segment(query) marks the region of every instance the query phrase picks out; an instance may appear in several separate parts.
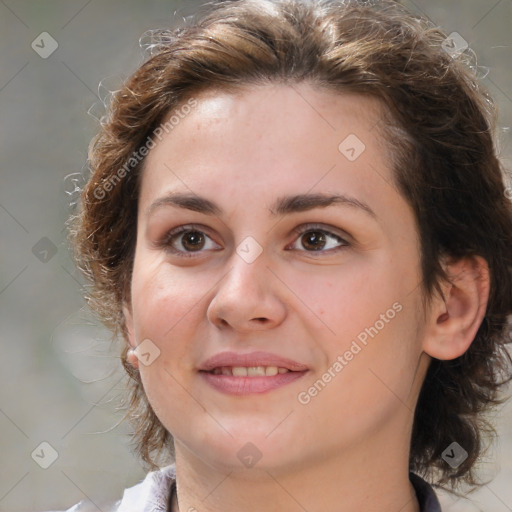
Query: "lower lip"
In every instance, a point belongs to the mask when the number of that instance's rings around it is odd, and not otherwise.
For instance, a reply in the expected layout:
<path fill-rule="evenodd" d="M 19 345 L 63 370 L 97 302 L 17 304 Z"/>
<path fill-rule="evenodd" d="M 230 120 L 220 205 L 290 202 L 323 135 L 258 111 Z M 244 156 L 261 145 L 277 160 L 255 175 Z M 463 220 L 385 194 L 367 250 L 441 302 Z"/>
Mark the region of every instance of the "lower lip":
<path fill-rule="evenodd" d="M 274 376 L 256 377 L 240 377 L 228 375 L 214 374 L 200 370 L 200 375 L 204 378 L 209 385 L 221 392 L 232 395 L 244 395 L 262 393 L 268 392 L 281 387 L 303 377 L 308 371 L 292 371 Z"/>

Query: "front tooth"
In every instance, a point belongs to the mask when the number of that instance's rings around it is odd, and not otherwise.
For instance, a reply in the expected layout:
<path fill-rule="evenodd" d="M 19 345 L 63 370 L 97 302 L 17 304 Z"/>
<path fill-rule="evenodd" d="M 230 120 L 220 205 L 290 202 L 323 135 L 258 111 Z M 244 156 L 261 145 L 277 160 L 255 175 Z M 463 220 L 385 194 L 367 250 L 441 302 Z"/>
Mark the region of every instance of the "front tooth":
<path fill-rule="evenodd" d="M 248 376 L 265 376 L 265 367 L 261 366 L 256 366 L 258 367 L 248 367 L 247 372 Z"/>
<path fill-rule="evenodd" d="M 248 374 L 248 368 L 244 367 L 232 367 L 231 371 L 233 376 L 239 376 L 237 377 L 247 376 Z"/>
<path fill-rule="evenodd" d="M 270 366 L 265 368 L 265 375 L 268 376 L 273 376 L 278 374 L 278 367 L 274 366 Z"/>

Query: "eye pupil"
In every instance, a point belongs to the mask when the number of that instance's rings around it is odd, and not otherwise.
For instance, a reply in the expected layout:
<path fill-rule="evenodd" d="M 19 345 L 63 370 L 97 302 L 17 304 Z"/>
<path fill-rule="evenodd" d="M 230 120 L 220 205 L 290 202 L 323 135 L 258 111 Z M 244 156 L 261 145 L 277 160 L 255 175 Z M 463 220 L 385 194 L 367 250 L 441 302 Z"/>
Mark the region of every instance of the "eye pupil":
<path fill-rule="evenodd" d="M 204 244 L 204 238 L 203 234 L 197 231 L 187 231 L 183 236 L 182 245 L 188 250 L 196 250 L 201 248 Z"/>
<path fill-rule="evenodd" d="M 315 250 L 319 250 L 323 248 L 326 243 L 326 239 L 325 234 L 318 231 L 309 231 L 302 236 L 302 239 L 304 247 L 310 249 Z"/>

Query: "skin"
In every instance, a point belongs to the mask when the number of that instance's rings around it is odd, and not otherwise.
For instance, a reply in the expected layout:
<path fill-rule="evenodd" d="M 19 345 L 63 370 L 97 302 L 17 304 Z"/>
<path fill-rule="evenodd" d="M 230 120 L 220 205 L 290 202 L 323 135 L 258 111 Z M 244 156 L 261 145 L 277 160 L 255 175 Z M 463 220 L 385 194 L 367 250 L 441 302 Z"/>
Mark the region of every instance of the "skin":
<path fill-rule="evenodd" d="M 139 367 L 146 395 L 159 419 L 175 439 L 179 511 L 294 511 L 324 512 L 419 511 L 418 503 L 408 477 L 409 443 L 415 404 L 431 358 L 450 359 L 460 356 L 468 348 L 483 317 L 488 293 L 488 269 L 482 259 L 462 260 L 447 267 L 458 280 L 444 287 L 446 300 L 436 297 L 424 317 L 421 302 L 420 248 L 414 212 L 394 187 L 386 149 L 376 129 L 381 107 L 376 100 L 356 95 L 337 95 L 305 84 L 252 86 L 237 94 L 209 90 L 196 96 L 197 106 L 151 150 L 146 160 L 140 193 L 131 303 L 124 308 L 132 348 L 148 338 L 161 352 L 148 367 L 131 354 L 131 363 Z M 206 384 L 197 371 L 202 361 L 224 350 L 243 352 L 263 350 L 296 360 L 310 368 L 304 377 L 268 393 L 235 396 L 224 394 Z M 367 204 L 376 217 L 355 206 L 337 204 L 273 217 L 268 209 L 280 197 L 303 193 L 344 194 Z M 347 351 L 360 332 L 374 325 L 395 303 L 402 308 L 306 405 L 297 399 Z M 151 209 L 152 203 L 172 192 L 190 193 L 214 201 L 222 213 L 210 215 L 167 204 Z M 305 236 L 293 232 L 294 228 L 312 223 L 346 241 L 327 234 L 326 245 L 315 252 Z M 247 235 L 253 237 L 264 251 L 250 265 L 235 252 Z M 170 229 L 191 224 L 204 233 L 203 243 L 196 251 L 187 236 L 166 237 Z M 359 157 L 350 162 L 337 147 L 352 133 L 366 145 Z M 262 457 L 253 467 L 246 467 L 236 455 L 249 441 L 254 444 Z M 189 256 L 171 253 L 170 244 Z"/>

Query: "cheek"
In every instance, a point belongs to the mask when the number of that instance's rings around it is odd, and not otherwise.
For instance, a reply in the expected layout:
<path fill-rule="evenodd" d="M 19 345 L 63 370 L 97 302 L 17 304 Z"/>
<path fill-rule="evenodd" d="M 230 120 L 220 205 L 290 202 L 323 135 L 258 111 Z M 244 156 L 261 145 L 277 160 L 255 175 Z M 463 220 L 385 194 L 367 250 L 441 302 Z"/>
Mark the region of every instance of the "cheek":
<path fill-rule="evenodd" d="M 138 344 L 149 339 L 157 348 L 158 357 L 149 366 L 139 365 L 142 379 L 147 392 L 151 393 L 153 380 L 157 388 L 165 382 L 165 388 L 172 387 L 172 380 L 168 382 L 171 373 L 178 371 L 182 365 L 189 366 L 192 358 L 190 340 L 197 336 L 197 330 L 201 320 L 198 316 L 203 307 L 204 292 L 210 288 L 200 280 L 184 279 L 184 274 L 171 269 L 167 263 L 152 265 L 150 261 L 145 265 L 143 259 L 134 268 L 132 283 L 132 303 L 134 335 Z M 192 351 L 198 350 L 192 346 Z"/>
<path fill-rule="evenodd" d="M 310 319 L 316 317 L 319 328 L 326 333 L 325 339 L 330 341 L 331 347 L 339 349 L 366 329 L 374 325 L 381 316 L 391 309 L 389 315 L 394 315 L 393 304 L 404 300 L 410 288 L 408 282 L 414 282 L 414 274 L 408 276 L 399 268 L 394 267 L 390 259 L 373 257 L 369 255 L 365 257 L 355 258 L 345 265 L 341 265 L 335 271 L 331 268 L 329 272 L 313 271 L 299 276 L 290 274 L 287 279 L 294 284 L 293 291 L 304 305 L 300 305 Z"/>
<path fill-rule="evenodd" d="M 157 357 L 148 365 L 138 364 L 145 392 L 156 414 L 161 418 L 165 417 L 167 406 L 165 405 L 172 395 L 175 401 L 179 396 L 180 388 L 173 377 L 188 354 L 189 345 L 188 341 L 193 334 L 197 323 L 197 316 L 201 297 L 206 289 L 199 283 L 192 287 L 190 281 L 180 278 L 180 272 L 172 271 L 166 262 L 156 262 L 141 258 L 135 262 L 132 278 L 132 305 L 134 324 L 134 333 L 138 344 L 149 339 L 157 348 Z"/>
<path fill-rule="evenodd" d="M 325 279 L 316 276 L 297 281 L 297 296 L 308 298 L 305 301 L 316 315 L 315 323 L 324 330 L 315 332 L 315 338 L 326 356 L 320 374 L 329 370 L 336 375 L 325 400 L 331 392 L 333 403 L 343 396 L 349 411 L 353 407 L 358 408 L 358 401 L 375 410 L 387 403 L 397 401 L 395 394 L 405 400 L 412 383 L 418 358 L 420 354 L 417 329 L 418 290 L 414 291 L 418 283 L 415 265 L 398 265 L 392 257 L 373 258 L 369 256 L 356 261 Z M 339 365 L 333 367 L 337 360 Z M 341 364 L 337 356 L 342 358 Z"/>
<path fill-rule="evenodd" d="M 171 329 L 190 312 L 194 304 L 199 300 L 201 293 L 201 284 L 197 282 L 197 286 L 191 286 L 190 279 L 186 280 L 180 278 L 180 272 L 172 271 L 167 263 L 159 261 L 150 261 L 149 258 L 140 257 L 135 263 L 132 278 L 132 301 L 135 327 L 137 334 L 137 340 L 140 341 L 141 336 L 150 337 L 150 333 L 159 339 L 166 330 Z"/>
<path fill-rule="evenodd" d="M 413 302 L 410 298 L 400 304 L 394 303 L 389 310 L 383 309 L 384 321 L 372 311 L 368 316 L 369 320 L 365 323 L 359 320 L 355 323 L 347 314 L 345 323 L 338 322 L 339 331 L 336 336 L 334 343 L 329 342 L 329 354 L 326 363 L 303 388 L 304 393 L 301 398 L 305 410 L 314 423 L 314 418 L 321 417 L 328 410 L 330 418 L 327 428 L 332 436 L 340 435 L 338 429 L 342 429 L 347 435 L 352 435 L 367 428 L 378 428 L 398 412 L 407 413 L 407 407 L 414 408 L 409 402 L 414 381 L 418 378 L 417 365 L 420 352 L 416 336 L 416 314 Z M 344 334 L 347 330 L 357 334 Z"/>

